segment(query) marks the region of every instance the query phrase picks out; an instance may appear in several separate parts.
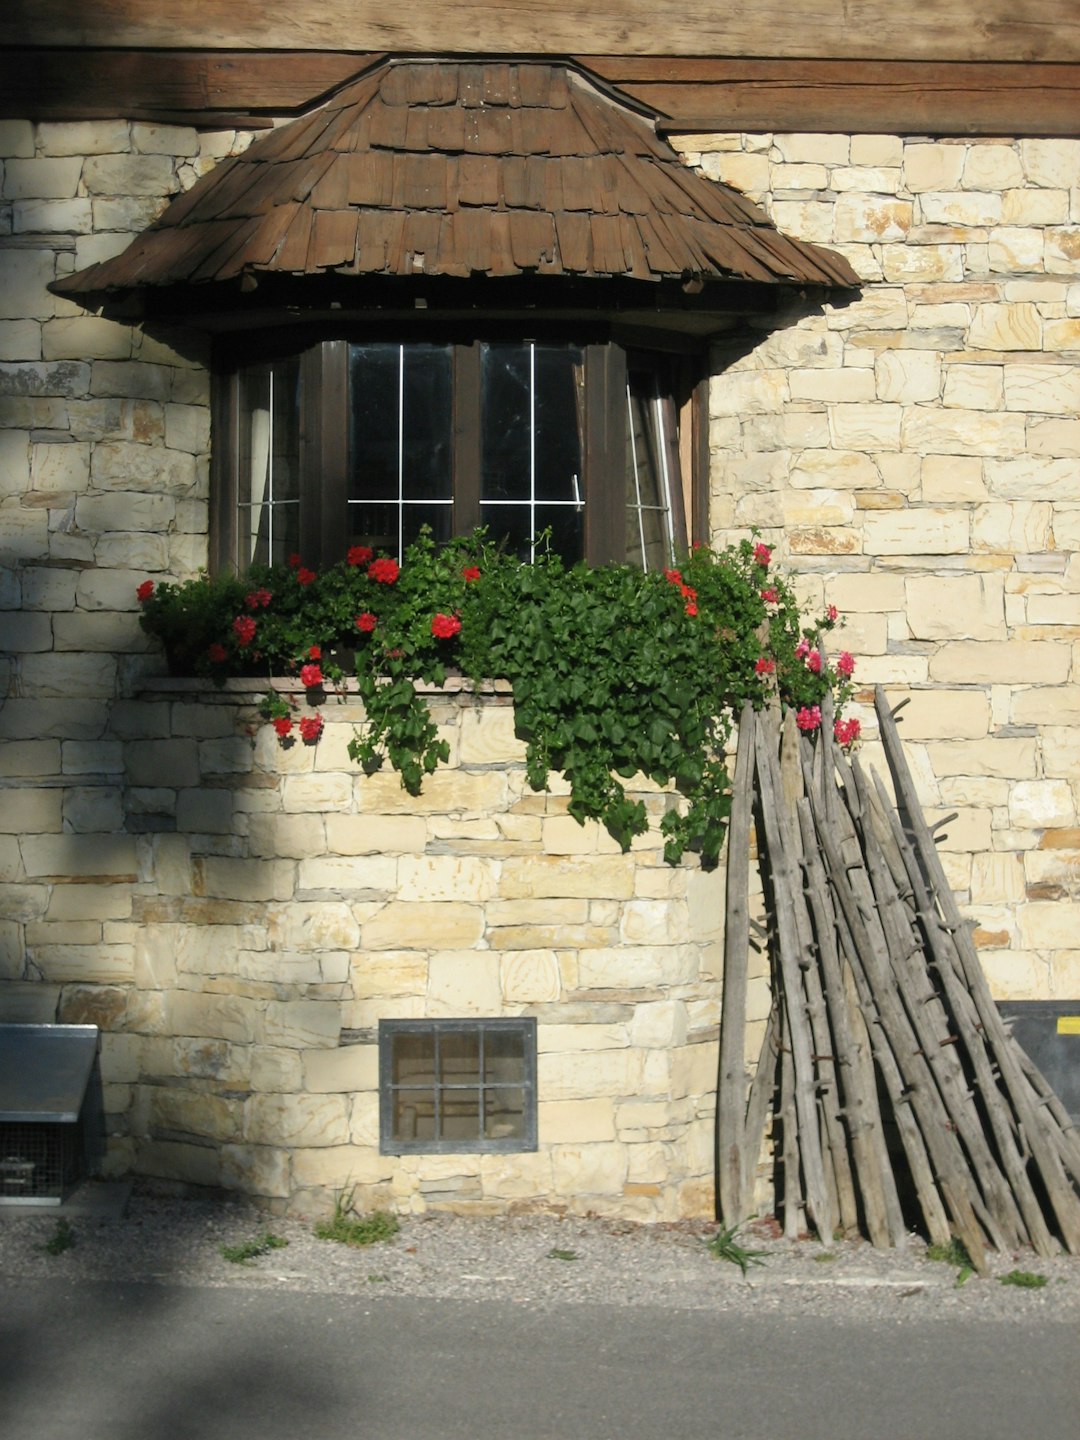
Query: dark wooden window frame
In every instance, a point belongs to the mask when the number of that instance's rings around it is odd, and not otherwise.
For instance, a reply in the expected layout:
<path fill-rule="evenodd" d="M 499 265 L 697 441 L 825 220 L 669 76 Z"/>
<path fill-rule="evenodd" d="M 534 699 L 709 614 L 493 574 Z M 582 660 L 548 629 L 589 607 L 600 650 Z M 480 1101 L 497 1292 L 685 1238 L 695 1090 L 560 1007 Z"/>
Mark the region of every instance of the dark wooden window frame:
<path fill-rule="evenodd" d="M 530 1152 L 538 1150 L 537 1023 L 535 1018 L 471 1018 L 420 1020 L 380 1020 L 379 1029 L 380 1154 L 433 1153 L 515 1153 Z M 518 1034 L 522 1041 L 522 1071 L 520 1083 L 523 1103 L 523 1132 L 509 1137 L 489 1137 L 478 1134 L 467 1139 L 416 1139 L 394 1133 L 394 1097 L 397 1089 L 412 1090 L 415 1086 L 395 1086 L 393 1078 L 394 1041 L 399 1036 L 420 1036 L 434 1040 L 436 1036 L 475 1031 L 483 1035 Z M 439 1084 L 433 1075 L 432 1090 L 437 1108 L 451 1087 Z M 470 1083 L 460 1087 L 464 1095 L 474 1088 Z M 478 1080 L 475 1087 L 478 1093 L 485 1087 Z"/>
<path fill-rule="evenodd" d="M 339 557 L 348 478 L 348 348 L 351 340 L 446 341 L 454 346 L 454 484 L 453 534 L 468 534 L 480 524 L 479 473 L 480 345 L 489 339 L 579 344 L 585 355 L 585 414 L 584 423 L 585 559 L 596 565 L 625 559 L 625 398 L 628 354 L 653 356 L 666 364 L 671 385 L 671 412 L 688 431 L 681 444 L 670 434 L 670 456 L 683 480 L 672 496 L 671 522 L 677 550 L 706 535 L 708 455 L 703 362 L 698 355 L 652 343 L 652 337 L 621 338 L 604 332 L 582 335 L 572 324 L 486 328 L 464 335 L 459 331 L 367 328 L 328 335 L 317 330 L 251 333 L 220 342 L 215 360 L 210 559 L 213 574 L 236 568 L 239 473 L 240 373 L 245 365 L 300 354 L 302 376 L 300 551 L 307 563 L 326 564 Z"/>

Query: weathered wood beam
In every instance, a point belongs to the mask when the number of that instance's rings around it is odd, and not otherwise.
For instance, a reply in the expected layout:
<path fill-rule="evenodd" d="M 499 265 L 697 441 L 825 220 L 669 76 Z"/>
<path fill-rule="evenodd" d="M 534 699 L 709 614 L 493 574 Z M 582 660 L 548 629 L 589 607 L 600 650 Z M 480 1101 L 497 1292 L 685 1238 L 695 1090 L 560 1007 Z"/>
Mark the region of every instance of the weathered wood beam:
<path fill-rule="evenodd" d="M 130 48 L 219 48 L 223 49 L 374 50 L 698 55 L 836 57 L 869 59 L 1080 60 L 1080 16 L 1074 0 L 864 0 L 758 0 L 752 5 L 718 4 L 713 0 L 602 0 L 583 9 L 575 0 L 469 0 L 452 6 L 432 0 L 397 9 L 376 0 L 191 0 L 180 6 L 156 0 L 9 0 L 0 14 L 0 45 L 112 46 Z"/>
<path fill-rule="evenodd" d="M 578 55 L 579 62 L 661 115 L 661 127 L 671 133 L 739 130 L 970 135 L 1062 136 L 1080 134 L 1080 64 L 889 62 L 783 59 L 776 60 Z M 23 48 L 0 52 L 0 117 L 45 120 L 112 118 L 120 109 L 126 118 L 193 124 L 202 128 L 259 123 L 268 115 L 285 116 L 306 109 L 382 56 L 376 51 L 142 50 Z"/>

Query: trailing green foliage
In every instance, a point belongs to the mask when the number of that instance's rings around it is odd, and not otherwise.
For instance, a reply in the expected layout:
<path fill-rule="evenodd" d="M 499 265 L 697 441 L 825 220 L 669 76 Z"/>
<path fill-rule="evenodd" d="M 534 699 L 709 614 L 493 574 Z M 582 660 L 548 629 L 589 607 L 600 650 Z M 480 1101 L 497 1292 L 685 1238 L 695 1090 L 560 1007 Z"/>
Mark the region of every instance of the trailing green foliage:
<path fill-rule="evenodd" d="M 796 711 L 800 727 L 811 732 L 821 724 L 821 703 L 831 690 L 839 707 L 850 693 L 851 657 L 842 651 L 831 667 L 821 652 L 821 634 L 834 626 L 836 611 L 804 623 L 789 584 L 770 571 L 770 550 L 748 540 L 719 554 L 696 547 L 676 569 L 646 574 L 627 565 L 566 567 L 557 556 L 543 553 L 530 565 L 508 555 L 479 532 L 438 548 L 425 533 L 398 563 L 355 546 L 344 561 L 317 575 L 298 563 L 254 570 L 245 579 L 200 577 L 183 585 L 140 586 L 143 628 L 163 641 L 174 670 L 206 675 L 219 682 L 232 675 L 297 676 L 306 695 L 303 706 L 273 690 L 261 708 L 284 743 L 316 743 L 322 728 L 321 703 L 352 672 L 368 718 L 348 748 L 367 773 L 389 761 L 413 795 L 448 753 L 415 682 L 441 686 L 452 671 L 476 682 L 506 680 L 512 688 L 517 733 L 527 742 L 527 778 L 533 789 L 544 790 L 551 772 L 561 772 L 571 785 L 569 811 L 579 822 L 597 818 L 625 850 L 650 824 L 645 805 L 625 784 L 640 775 L 676 792 L 661 818 L 666 859 L 674 864 L 687 849 L 716 864 L 731 803 L 724 749 L 743 703 L 761 707 L 774 695 Z M 840 743 L 857 739 L 858 721 L 838 721 Z"/>

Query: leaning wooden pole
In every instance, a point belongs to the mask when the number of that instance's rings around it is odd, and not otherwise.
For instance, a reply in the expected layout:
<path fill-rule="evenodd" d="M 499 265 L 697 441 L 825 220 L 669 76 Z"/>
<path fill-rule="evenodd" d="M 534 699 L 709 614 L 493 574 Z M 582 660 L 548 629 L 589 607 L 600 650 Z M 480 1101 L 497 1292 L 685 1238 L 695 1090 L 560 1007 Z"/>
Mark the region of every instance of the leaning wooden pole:
<path fill-rule="evenodd" d="M 738 1225 L 745 1219 L 742 1152 L 746 1144 L 746 1020 L 750 938 L 749 889 L 750 846 L 753 803 L 755 713 L 747 703 L 740 718 L 727 849 L 726 909 L 716 1131 L 718 1202 L 719 1217 L 727 1226 Z"/>

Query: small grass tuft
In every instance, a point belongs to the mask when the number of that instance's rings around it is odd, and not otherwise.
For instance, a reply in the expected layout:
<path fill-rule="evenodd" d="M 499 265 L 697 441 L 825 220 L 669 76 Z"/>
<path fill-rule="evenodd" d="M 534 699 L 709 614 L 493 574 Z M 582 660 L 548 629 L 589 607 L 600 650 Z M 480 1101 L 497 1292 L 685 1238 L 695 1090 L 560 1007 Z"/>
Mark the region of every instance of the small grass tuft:
<path fill-rule="evenodd" d="M 962 1268 L 971 1266 L 971 1258 L 963 1242 L 954 1236 L 947 1244 L 928 1244 L 926 1254 L 928 1259 Z"/>
<path fill-rule="evenodd" d="M 334 1214 L 331 1220 L 317 1223 L 314 1228 L 314 1233 L 317 1238 L 334 1241 L 354 1247 L 361 1247 L 389 1241 L 399 1232 L 400 1225 L 396 1216 L 386 1211 L 376 1211 L 366 1216 L 356 1216 L 353 1210 L 355 1187 L 346 1194 L 336 1196 Z"/>
<path fill-rule="evenodd" d="M 547 1258 L 562 1261 L 573 1261 L 578 1258 L 577 1253 L 571 1249 L 566 1249 L 552 1248 L 548 1253 Z"/>
<path fill-rule="evenodd" d="M 265 1231 L 261 1236 L 235 1245 L 220 1245 L 220 1254 L 231 1263 L 248 1265 L 255 1259 L 273 1250 L 284 1248 L 289 1244 L 288 1240 Z"/>
<path fill-rule="evenodd" d="M 1000 1283 L 1021 1288 L 1036 1289 L 1045 1287 L 1048 1283 L 1047 1277 L 1036 1273 L 1014 1269 L 1006 1274 L 999 1277 Z"/>
<path fill-rule="evenodd" d="M 49 1240 L 39 1247 L 42 1252 L 51 1255 L 59 1255 L 75 1246 L 75 1233 L 69 1222 L 65 1219 L 59 1219 L 56 1224 L 55 1232 Z"/>
<path fill-rule="evenodd" d="M 739 1227 L 733 1226 L 719 1230 L 713 1238 L 707 1242 L 707 1247 L 715 1257 L 738 1265 L 745 1276 L 750 1265 L 764 1265 L 765 1252 L 751 1250 L 740 1244 L 737 1237 Z"/>
<path fill-rule="evenodd" d="M 839 1258 L 835 1252 L 825 1251 L 813 1255 L 812 1258 L 816 1263 L 826 1263 L 835 1261 Z"/>

